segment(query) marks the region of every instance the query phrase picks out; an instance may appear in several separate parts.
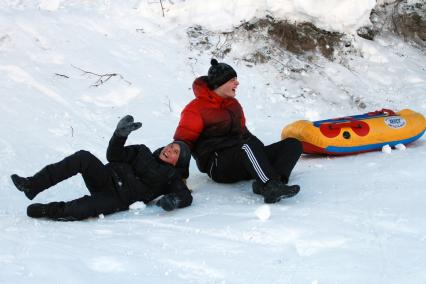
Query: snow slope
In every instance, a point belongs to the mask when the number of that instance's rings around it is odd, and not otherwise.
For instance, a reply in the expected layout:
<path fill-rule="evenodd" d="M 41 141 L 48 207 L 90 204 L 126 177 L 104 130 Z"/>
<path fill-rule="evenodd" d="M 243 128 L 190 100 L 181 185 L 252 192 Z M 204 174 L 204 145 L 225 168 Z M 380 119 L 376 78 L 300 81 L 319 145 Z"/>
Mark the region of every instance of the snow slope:
<path fill-rule="evenodd" d="M 167 213 L 152 204 L 102 218 L 66 223 L 30 219 L 24 214 L 29 201 L 13 187 L 9 177 L 12 173 L 31 175 L 44 166 L 80 149 L 87 149 L 105 161 L 106 146 L 119 118 L 129 113 L 145 125 L 129 137 L 129 143 L 144 143 L 154 149 L 170 142 L 182 108 L 192 97 L 191 85 L 194 77 L 205 74 L 209 66 L 210 54 L 189 49 L 186 31 L 188 26 L 205 22 L 206 28 L 228 30 L 243 20 L 269 13 L 280 18 L 309 19 L 323 27 L 333 27 L 341 31 L 353 31 L 358 23 L 365 22 L 373 3 L 361 0 L 355 8 L 352 1 L 326 1 L 320 6 L 314 1 L 204 1 L 196 0 L 165 2 L 166 17 L 162 17 L 160 4 L 147 1 L 5 1 L 0 4 L 0 109 L 2 113 L 0 146 L 0 283 L 223 283 L 424 283 L 426 279 L 426 237 L 424 177 L 426 142 L 424 137 L 407 147 L 406 151 L 378 152 L 339 158 L 303 156 L 290 180 L 301 185 L 302 190 L 296 197 L 265 207 L 261 198 L 252 193 L 249 181 L 226 185 L 216 184 L 200 173 L 192 161 L 189 185 L 193 190 L 194 202 L 191 207 Z M 338 63 L 319 58 L 312 63 L 289 54 L 281 58 L 288 68 L 283 72 L 270 63 L 250 67 L 239 58 L 251 48 L 243 45 L 232 50 L 223 60 L 237 69 L 240 82 L 238 97 L 245 110 L 249 129 L 267 144 L 278 140 L 282 126 L 299 119 L 313 120 L 372 111 L 385 107 L 394 109 L 411 108 L 426 115 L 426 54 L 394 38 L 380 38 L 373 43 L 356 37 L 353 43 L 359 53 L 348 55 Z M 42 202 L 73 199 L 87 193 L 81 178 L 75 177 L 41 194 L 33 201 Z M 340 11 L 351 11 L 351 17 L 331 18 L 330 7 Z M 291 66 L 310 65 L 303 72 L 291 72 Z M 270 209 L 269 218 L 258 211 Z M 100 77 L 91 73 L 117 75 Z M 203 14 L 207 7 L 210 15 Z"/>

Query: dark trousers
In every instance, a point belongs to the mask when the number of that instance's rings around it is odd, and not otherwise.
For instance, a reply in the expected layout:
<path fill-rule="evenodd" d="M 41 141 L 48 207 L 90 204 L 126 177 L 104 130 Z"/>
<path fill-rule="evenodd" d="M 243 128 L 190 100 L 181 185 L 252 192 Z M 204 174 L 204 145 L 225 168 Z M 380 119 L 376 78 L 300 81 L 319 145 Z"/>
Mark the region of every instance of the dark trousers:
<path fill-rule="evenodd" d="M 114 183 L 112 169 L 104 164 L 95 156 L 87 151 L 81 150 L 65 158 L 61 161 L 53 164 L 48 165 L 29 179 L 31 183 L 31 189 L 38 193 L 62 181 L 79 173 L 81 174 L 88 189 L 90 194 L 74 200 L 66 202 L 53 202 L 51 206 L 61 206 L 55 212 L 59 211 L 57 218 L 67 220 L 81 220 L 90 217 L 94 217 L 103 214 L 108 214 L 127 209 L 129 205 L 123 203 L 116 190 Z"/>
<path fill-rule="evenodd" d="M 302 153 L 302 146 L 301 142 L 293 138 L 288 138 L 265 147 L 258 138 L 254 137 L 242 145 L 230 148 L 214 153 L 215 157 L 211 160 L 208 174 L 214 181 L 222 183 L 231 183 L 243 180 L 255 179 L 265 184 L 270 179 L 280 180 L 287 183 L 291 173 Z"/>

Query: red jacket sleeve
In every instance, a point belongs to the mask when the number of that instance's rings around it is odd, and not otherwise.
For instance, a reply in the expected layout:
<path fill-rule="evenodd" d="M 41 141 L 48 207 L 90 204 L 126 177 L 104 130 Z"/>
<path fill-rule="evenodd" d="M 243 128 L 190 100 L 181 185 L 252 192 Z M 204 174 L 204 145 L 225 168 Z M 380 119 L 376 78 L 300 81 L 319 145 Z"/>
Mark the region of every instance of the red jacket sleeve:
<path fill-rule="evenodd" d="M 244 113 L 241 107 L 242 112 L 241 121 L 242 130 L 243 129 L 247 128 L 246 127 L 246 121 Z"/>
<path fill-rule="evenodd" d="M 199 112 L 190 109 L 190 107 L 187 107 L 182 111 L 180 120 L 177 128 L 174 135 L 174 140 L 184 141 L 192 150 L 194 146 L 204 127 L 204 124 L 201 116 Z"/>

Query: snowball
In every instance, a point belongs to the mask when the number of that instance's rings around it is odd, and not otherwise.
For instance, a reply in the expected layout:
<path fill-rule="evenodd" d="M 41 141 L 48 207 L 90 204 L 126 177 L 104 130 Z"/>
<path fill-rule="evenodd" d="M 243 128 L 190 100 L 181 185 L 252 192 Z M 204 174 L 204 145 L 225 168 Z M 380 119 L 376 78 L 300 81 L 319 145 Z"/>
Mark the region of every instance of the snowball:
<path fill-rule="evenodd" d="M 146 208 L 146 207 L 145 203 L 139 201 L 137 202 L 136 202 L 132 204 L 129 206 L 129 210 L 137 210 L 141 209 L 142 210 Z"/>
<path fill-rule="evenodd" d="M 270 205 L 262 205 L 255 210 L 255 214 L 261 221 L 265 221 L 269 219 L 271 215 Z"/>
<path fill-rule="evenodd" d="M 398 143 L 400 144 L 395 145 L 395 147 L 397 150 L 404 151 L 406 150 L 406 146 L 404 144 Z"/>
<path fill-rule="evenodd" d="M 387 144 L 382 147 L 382 152 L 389 154 L 390 154 L 392 150 L 390 146 Z"/>

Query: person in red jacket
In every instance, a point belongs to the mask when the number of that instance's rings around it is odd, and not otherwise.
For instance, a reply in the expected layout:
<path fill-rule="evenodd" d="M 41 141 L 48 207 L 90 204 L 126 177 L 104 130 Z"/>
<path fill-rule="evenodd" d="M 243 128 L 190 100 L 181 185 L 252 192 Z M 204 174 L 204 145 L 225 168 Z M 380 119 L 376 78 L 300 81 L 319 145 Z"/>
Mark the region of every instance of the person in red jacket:
<path fill-rule="evenodd" d="M 291 197 L 297 194 L 301 188 L 297 185 L 287 185 L 290 174 L 297 162 L 302 152 L 302 144 L 297 139 L 291 138 L 266 146 L 247 129 L 243 109 L 235 97 L 237 88 L 239 84 L 236 71 L 229 65 L 225 63 L 220 63 L 213 58 L 207 76 L 201 76 L 194 81 L 193 86 L 195 97 L 182 111 L 180 121 L 174 135 L 174 139 L 187 143 L 200 171 L 208 174 L 210 178 L 217 182 L 224 183 L 231 183 L 243 180 L 255 179 L 252 185 L 254 193 L 263 195 L 265 203 L 274 203 L 283 198 Z"/>

